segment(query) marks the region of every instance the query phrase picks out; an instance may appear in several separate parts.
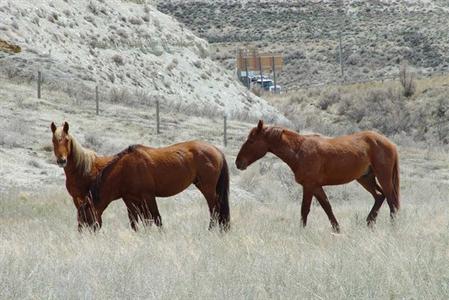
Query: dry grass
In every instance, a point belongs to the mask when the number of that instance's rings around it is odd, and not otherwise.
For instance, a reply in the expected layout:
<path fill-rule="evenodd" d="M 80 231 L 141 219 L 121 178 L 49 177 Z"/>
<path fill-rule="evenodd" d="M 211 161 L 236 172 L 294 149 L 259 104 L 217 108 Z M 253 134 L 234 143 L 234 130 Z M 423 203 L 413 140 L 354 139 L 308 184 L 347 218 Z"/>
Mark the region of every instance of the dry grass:
<path fill-rule="evenodd" d="M 212 111 L 197 111 L 194 117 L 169 104 L 162 106 L 162 134 L 155 135 L 154 109 L 142 110 L 110 103 L 101 108 L 100 116 L 94 116 L 94 102 L 85 101 L 79 106 L 71 105 L 68 95 L 55 91 L 48 91 L 46 99 L 36 100 L 34 87 L 4 82 L 1 89 L 3 126 L 18 139 L 10 146 L 0 145 L 0 173 L 2 180 L 0 187 L 0 299 L 63 299 L 84 298 L 88 299 L 155 298 L 170 299 L 323 298 L 327 299 L 404 298 L 445 298 L 449 295 L 448 282 L 449 211 L 447 207 L 447 192 L 449 185 L 447 146 L 418 149 L 406 134 L 393 137 L 402 145 L 409 144 L 414 148 L 400 147 L 402 209 L 396 224 L 390 225 L 387 206 L 383 206 L 375 230 L 367 229 L 364 220 L 373 202 L 370 195 L 355 183 L 326 189 L 342 229 L 342 234 L 332 236 L 329 223 L 322 209 L 314 203 L 309 219 L 309 227 L 302 229 L 299 223 L 301 188 L 294 182 L 292 172 L 278 159 L 269 154 L 244 172 L 236 171 L 233 161 L 252 124 L 230 121 L 228 130 L 229 140 L 225 152 L 231 171 L 231 202 L 232 230 L 226 235 L 207 231 L 208 215 L 206 202 L 197 190 L 190 189 L 172 199 L 158 199 L 164 225 L 163 232 L 151 227 L 134 234 L 129 227 L 125 208 L 119 200 L 105 211 L 103 229 L 97 234 L 78 234 L 75 210 L 64 187 L 63 171 L 52 165 L 50 121 L 69 120 L 72 131 L 83 144 L 92 146 L 102 153 L 115 153 L 132 142 L 158 146 L 195 138 L 205 140 L 219 146 L 222 142 L 222 118 L 211 119 Z M 301 116 L 310 116 L 309 106 L 323 113 L 314 118 L 323 123 L 331 121 L 332 106 L 323 111 L 307 99 L 317 100 L 322 96 L 320 90 L 310 90 L 287 103 Z M 427 83 L 431 91 L 420 90 L 413 100 L 424 101 L 442 93 L 437 86 Z M 342 129 L 338 123 L 329 122 L 328 131 L 333 135 Z M 25 102 L 18 111 L 15 95 L 24 96 Z M 36 106 L 24 105 L 32 99 Z M 285 99 L 277 99 L 280 107 Z M 20 186 L 15 190 L 11 181 Z"/>
<path fill-rule="evenodd" d="M 420 142 L 425 142 L 433 144 L 445 144 L 449 143 L 448 130 L 449 102 L 446 96 L 449 91 L 449 76 L 437 76 L 415 80 L 407 71 L 407 80 L 413 80 L 413 94 L 410 85 L 406 96 L 404 88 L 398 80 L 380 81 L 365 83 L 342 85 L 334 85 L 317 88 L 302 89 L 296 92 L 280 95 L 263 95 L 266 99 L 281 111 L 296 124 L 296 129 L 317 131 L 329 135 L 335 135 L 353 132 L 359 130 L 377 130 L 388 136 L 399 135 L 406 136 Z"/>
<path fill-rule="evenodd" d="M 63 188 L 39 193 L 12 193 L 0 195 L 0 235 L 2 242 L 0 246 L 0 298 L 46 298 L 50 299 L 67 298 L 108 299 L 112 298 L 215 299 L 278 298 L 287 299 L 310 298 L 324 299 L 409 298 L 445 298 L 449 295 L 448 278 L 449 214 L 446 203 L 447 184 L 410 179 L 406 166 L 403 184 L 403 208 L 395 226 L 390 225 L 386 206 L 382 208 L 375 230 L 369 230 L 365 225 L 364 219 L 372 203 L 370 196 L 353 183 L 345 187 L 328 189 L 337 217 L 342 225 L 343 234 L 332 236 L 327 218 L 318 205 L 312 207 L 308 229 L 299 228 L 299 199 L 285 189 L 284 184 L 292 184 L 291 180 L 279 181 L 286 169 L 268 158 L 238 175 L 233 167 L 232 212 L 232 230 L 227 234 L 207 231 L 208 217 L 206 202 L 196 190 L 189 190 L 172 199 L 160 199 L 159 204 L 165 228 L 161 233 L 155 228 L 148 228 L 137 233 L 130 231 L 123 203 L 116 202 L 105 212 L 103 229 L 97 234 L 79 234 L 76 230 L 76 221 L 74 207 Z M 239 188 L 244 182 L 254 182 L 247 192 Z M 295 184 L 291 189 L 300 190 Z"/>

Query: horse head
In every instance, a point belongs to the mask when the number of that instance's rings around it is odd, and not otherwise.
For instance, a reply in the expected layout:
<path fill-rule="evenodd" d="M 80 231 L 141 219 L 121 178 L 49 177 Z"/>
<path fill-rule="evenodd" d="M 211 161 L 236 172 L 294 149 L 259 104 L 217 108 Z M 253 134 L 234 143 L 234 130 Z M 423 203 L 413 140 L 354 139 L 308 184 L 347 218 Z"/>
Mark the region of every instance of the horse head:
<path fill-rule="evenodd" d="M 53 146 L 53 150 L 56 157 L 58 166 L 64 168 L 67 164 L 67 160 L 70 155 L 71 151 L 71 140 L 70 136 L 68 132 L 69 128 L 69 124 L 66 122 L 64 122 L 63 126 L 58 128 L 53 121 L 51 124 L 51 128 L 53 136 L 52 138 Z"/>
<path fill-rule="evenodd" d="M 244 170 L 250 165 L 254 162 L 263 157 L 267 153 L 269 149 L 269 145 L 265 133 L 266 128 L 264 125 L 262 120 L 259 120 L 257 127 L 253 128 L 244 144 L 242 146 L 238 154 L 235 162 L 238 169 Z"/>

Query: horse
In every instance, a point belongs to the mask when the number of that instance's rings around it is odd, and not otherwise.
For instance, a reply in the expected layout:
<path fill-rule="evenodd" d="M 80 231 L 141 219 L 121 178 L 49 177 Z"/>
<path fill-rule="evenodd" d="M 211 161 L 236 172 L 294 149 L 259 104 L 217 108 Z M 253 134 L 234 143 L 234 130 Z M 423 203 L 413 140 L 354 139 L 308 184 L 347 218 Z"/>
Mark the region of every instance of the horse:
<path fill-rule="evenodd" d="M 324 137 L 317 135 L 301 135 L 282 127 L 266 126 L 260 119 L 257 126 L 251 130 L 247 139 L 242 146 L 235 161 L 238 170 L 244 170 L 250 165 L 270 152 L 286 163 L 294 173 L 296 182 L 303 186 L 303 196 L 301 208 L 302 226 L 306 226 L 313 195 L 317 199 L 327 215 L 334 231 L 339 233 L 340 229 L 339 224 L 333 213 L 332 208 L 322 186 L 345 184 L 355 180 L 373 196 L 374 204 L 366 220 L 369 226 L 374 224 L 379 210 L 386 197 L 390 210 L 390 215 L 393 220 L 400 207 L 399 186 L 399 173 L 398 154 L 396 146 L 381 134 L 371 131 L 363 131 L 348 135 L 331 138 Z"/>
<path fill-rule="evenodd" d="M 105 166 L 112 160 L 113 156 L 99 156 L 93 151 L 82 147 L 80 143 L 76 140 L 74 136 L 69 133 L 69 124 L 65 121 L 62 126 L 58 128 L 53 121 L 50 126 L 52 134 L 53 151 L 56 157 L 56 161 L 58 166 L 64 169 L 66 177 L 66 188 L 70 195 L 77 210 L 78 228 L 81 231 L 88 223 L 80 212 L 80 207 L 86 200 L 90 187 L 101 169 Z"/>
<path fill-rule="evenodd" d="M 160 148 L 151 148 L 141 145 L 133 145 L 119 153 L 103 168 L 90 188 L 88 198 L 80 209 L 91 227 L 95 229 L 102 226 L 102 213 L 112 201 L 122 198 L 127 206 L 132 229 L 136 231 L 139 220 L 145 225 L 153 223 L 157 226 L 162 226 L 162 221 L 156 201 L 156 197 L 168 197 L 178 194 L 193 183 L 207 200 L 210 216 L 209 230 L 213 228 L 218 222 L 220 229 L 226 231 L 230 228 L 229 191 L 229 175 L 228 166 L 224 154 L 214 146 L 200 141 L 190 141 Z"/>

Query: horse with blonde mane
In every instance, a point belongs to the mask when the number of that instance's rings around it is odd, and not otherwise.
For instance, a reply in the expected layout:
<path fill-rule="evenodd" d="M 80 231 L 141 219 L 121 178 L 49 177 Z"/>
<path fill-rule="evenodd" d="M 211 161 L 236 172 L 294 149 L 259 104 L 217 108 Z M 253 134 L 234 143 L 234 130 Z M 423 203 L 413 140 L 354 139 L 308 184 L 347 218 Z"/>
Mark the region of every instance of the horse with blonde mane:
<path fill-rule="evenodd" d="M 69 124 L 65 121 L 62 126 L 58 128 L 52 121 L 51 125 L 53 148 L 57 164 L 64 169 L 66 177 L 66 186 L 67 190 L 73 199 L 74 204 L 77 209 L 78 223 L 79 231 L 88 224 L 84 217 L 80 213 L 79 209 L 85 201 L 90 187 L 101 169 L 105 166 L 112 160 L 113 156 L 99 156 L 93 151 L 82 147 L 80 143 L 75 139 L 73 135 L 69 134 Z"/>
<path fill-rule="evenodd" d="M 153 222 L 158 226 L 162 226 L 162 220 L 156 202 L 156 197 L 168 197 L 178 194 L 193 183 L 207 200 L 210 216 L 209 228 L 213 227 L 218 223 L 223 230 L 228 230 L 230 226 L 230 216 L 228 199 L 229 195 L 229 175 L 227 163 L 224 154 L 216 147 L 207 143 L 199 141 L 191 141 L 160 148 L 151 148 L 141 145 L 133 145 L 119 153 L 101 170 L 91 188 L 87 200 L 79 209 L 91 227 L 98 228 L 102 225 L 102 213 L 112 201 L 122 198 L 127 205 L 132 228 L 137 231 L 137 222 L 142 221 L 145 225 Z"/>
<path fill-rule="evenodd" d="M 327 215 L 334 231 L 339 232 L 340 228 L 322 186 L 346 184 L 356 179 L 374 198 L 375 202 L 367 218 L 368 225 L 372 225 L 375 221 L 379 210 L 386 197 L 389 206 L 391 219 L 395 216 L 400 206 L 399 189 L 399 174 L 398 153 L 395 145 L 384 136 L 372 131 L 365 131 L 334 138 L 328 138 L 317 135 L 302 135 L 281 127 L 266 127 L 260 119 L 258 126 L 251 130 L 246 141 L 241 148 L 236 159 L 236 165 L 238 169 L 243 170 L 269 152 L 273 153 L 287 164 L 294 173 L 296 182 L 303 186 L 303 196 L 301 208 L 302 223 L 305 227 L 313 196 L 315 196 Z"/>

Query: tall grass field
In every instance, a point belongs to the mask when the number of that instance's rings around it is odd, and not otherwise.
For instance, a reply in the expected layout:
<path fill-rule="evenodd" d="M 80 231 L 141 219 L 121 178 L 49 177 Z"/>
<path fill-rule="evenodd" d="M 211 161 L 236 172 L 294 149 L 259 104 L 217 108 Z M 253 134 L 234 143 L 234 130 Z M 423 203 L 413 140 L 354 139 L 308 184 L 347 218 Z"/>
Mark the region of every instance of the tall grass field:
<path fill-rule="evenodd" d="M 355 184 L 327 189 L 336 215 L 342 226 L 342 234 L 332 234 L 329 223 L 320 206 L 313 204 L 307 228 L 301 228 L 300 223 L 300 187 L 292 184 L 290 194 L 275 177 L 281 177 L 282 173 L 271 174 L 282 168 L 276 164 L 273 171 L 265 172 L 263 163 L 249 168 L 248 173 L 234 180 L 235 185 L 254 184 L 249 189 L 260 190 L 253 195 L 242 189 L 234 189 L 231 195 L 232 229 L 226 234 L 208 230 L 208 212 L 206 202 L 196 190 L 190 189 L 174 198 L 158 199 L 164 227 L 161 231 L 155 227 L 142 228 L 136 233 L 129 228 L 125 206 L 118 200 L 105 211 L 103 228 L 96 234 L 77 232 L 75 207 L 64 188 L 37 192 L 13 191 L 0 195 L 0 299 L 97 299 L 101 298 L 114 299 L 129 298 L 142 299 L 353 299 L 445 299 L 449 294 L 449 213 L 446 194 L 448 184 L 425 180 L 403 179 L 402 209 L 395 223 L 390 222 L 387 205 L 382 206 L 376 226 L 371 229 L 366 226 L 365 219 L 373 202 L 370 195 Z"/>

